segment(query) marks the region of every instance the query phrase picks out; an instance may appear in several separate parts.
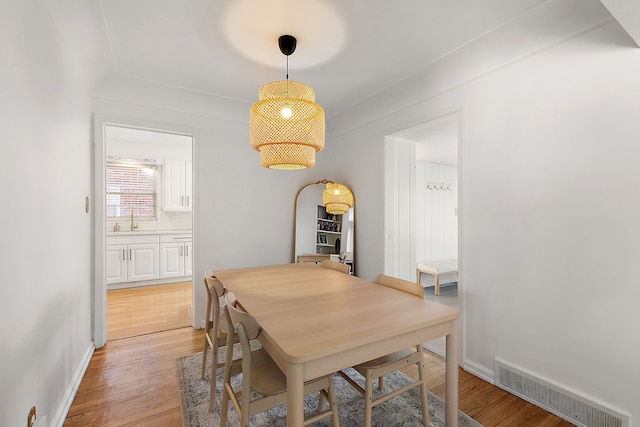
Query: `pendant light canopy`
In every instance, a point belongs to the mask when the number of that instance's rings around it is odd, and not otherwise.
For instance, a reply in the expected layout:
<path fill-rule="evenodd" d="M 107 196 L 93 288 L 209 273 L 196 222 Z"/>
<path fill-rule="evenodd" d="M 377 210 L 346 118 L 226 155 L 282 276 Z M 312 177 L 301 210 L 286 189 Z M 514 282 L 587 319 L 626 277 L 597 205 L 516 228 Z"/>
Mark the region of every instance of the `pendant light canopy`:
<path fill-rule="evenodd" d="M 348 187 L 340 183 L 332 182 L 328 182 L 323 192 L 323 203 L 328 213 L 333 215 L 344 214 L 348 212 L 349 208 L 353 206 L 354 202 L 353 194 Z"/>
<path fill-rule="evenodd" d="M 259 99 L 250 109 L 250 142 L 252 147 L 260 153 L 261 165 L 268 168 L 287 170 L 310 168 L 315 165 L 315 153 L 324 149 L 325 129 L 325 118 L 323 109 L 316 103 L 314 91 L 305 84 L 288 80 L 288 64 L 287 67 L 287 80 L 270 82 L 262 86 L 259 91 Z M 285 34 L 279 38 L 279 46 L 282 53 L 288 57 L 296 50 L 296 38 Z"/>

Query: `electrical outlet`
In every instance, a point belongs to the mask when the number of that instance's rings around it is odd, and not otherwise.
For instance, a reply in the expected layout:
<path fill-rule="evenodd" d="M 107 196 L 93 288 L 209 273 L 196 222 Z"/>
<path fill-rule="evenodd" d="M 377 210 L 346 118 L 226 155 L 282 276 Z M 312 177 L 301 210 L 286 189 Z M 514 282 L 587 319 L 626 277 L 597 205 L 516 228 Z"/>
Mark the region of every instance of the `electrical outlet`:
<path fill-rule="evenodd" d="M 27 419 L 27 427 L 33 427 L 35 423 L 36 417 L 36 408 L 35 406 L 30 409 Z"/>

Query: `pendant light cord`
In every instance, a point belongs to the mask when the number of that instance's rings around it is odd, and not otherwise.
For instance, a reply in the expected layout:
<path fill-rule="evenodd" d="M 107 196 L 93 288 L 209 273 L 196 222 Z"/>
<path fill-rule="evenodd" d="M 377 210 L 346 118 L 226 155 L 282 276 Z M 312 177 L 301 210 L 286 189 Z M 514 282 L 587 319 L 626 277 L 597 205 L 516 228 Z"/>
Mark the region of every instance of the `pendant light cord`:
<path fill-rule="evenodd" d="M 287 54 L 286 59 L 286 80 L 289 80 L 289 63 L 288 59 L 289 57 Z"/>

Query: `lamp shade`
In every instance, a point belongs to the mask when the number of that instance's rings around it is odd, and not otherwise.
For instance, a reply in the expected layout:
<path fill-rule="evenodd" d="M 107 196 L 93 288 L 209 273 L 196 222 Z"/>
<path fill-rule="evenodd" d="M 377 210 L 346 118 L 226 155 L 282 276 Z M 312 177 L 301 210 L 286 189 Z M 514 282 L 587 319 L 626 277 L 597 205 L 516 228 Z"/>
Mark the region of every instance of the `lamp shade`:
<path fill-rule="evenodd" d="M 323 204 L 329 214 L 344 214 L 348 212 L 349 208 L 353 206 L 353 194 L 347 186 L 339 183 L 327 183 L 325 188 L 323 191 Z"/>
<path fill-rule="evenodd" d="M 253 148 L 260 152 L 261 165 L 267 168 L 289 170 L 309 168 L 315 166 L 315 153 L 324 149 L 325 129 L 325 117 L 323 109 L 315 102 L 315 93 L 309 86 L 295 81 L 284 80 L 271 82 L 262 86 L 259 91 L 259 100 L 252 107 L 250 113 L 250 143 Z"/>

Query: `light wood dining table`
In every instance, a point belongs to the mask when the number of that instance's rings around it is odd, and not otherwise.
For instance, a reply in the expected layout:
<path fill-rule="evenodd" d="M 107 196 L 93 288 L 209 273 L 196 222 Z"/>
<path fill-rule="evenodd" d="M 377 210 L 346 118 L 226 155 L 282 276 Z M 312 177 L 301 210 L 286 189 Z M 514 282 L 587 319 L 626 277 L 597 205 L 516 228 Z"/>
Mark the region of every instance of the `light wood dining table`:
<path fill-rule="evenodd" d="M 303 383 L 308 381 L 398 350 L 446 335 L 446 357 L 445 426 L 458 427 L 458 328 L 459 310 L 314 264 L 302 263 L 236 269 L 216 270 L 214 274 L 228 290 L 234 293 L 242 307 L 256 318 L 262 328 L 260 342 L 287 376 L 287 426 L 294 427 L 303 426 Z"/>

